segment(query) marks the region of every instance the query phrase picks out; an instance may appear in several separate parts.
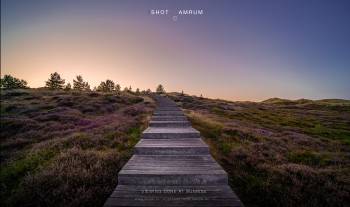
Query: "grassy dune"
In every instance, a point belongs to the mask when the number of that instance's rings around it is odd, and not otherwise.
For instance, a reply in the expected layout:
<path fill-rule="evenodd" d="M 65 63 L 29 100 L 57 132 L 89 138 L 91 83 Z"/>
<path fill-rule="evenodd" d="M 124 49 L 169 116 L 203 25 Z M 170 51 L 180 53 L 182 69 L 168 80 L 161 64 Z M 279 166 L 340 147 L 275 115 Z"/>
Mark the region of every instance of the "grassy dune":
<path fill-rule="evenodd" d="M 117 184 L 117 175 L 118 171 L 131 155 L 131 149 L 136 143 L 154 107 L 153 100 L 147 97 L 135 96 L 125 92 L 120 95 L 92 92 L 77 92 L 53 91 L 29 89 L 25 90 L 1 91 L 1 168 L 0 172 L 1 190 L 0 206 L 101 206 Z"/>
<path fill-rule="evenodd" d="M 333 99 L 314 101 L 304 99 L 293 101 L 274 98 L 259 103 L 247 102 L 232 102 L 188 96 L 173 93 L 169 96 L 185 109 L 187 115 L 192 122 L 193 126 L 200 131 L 211 148 L 211 152 L 229 174 L 231 185 L 246 206 L 347 206 L 350 202 L 350 101 Z"/>
<path fill-rule="evenodd" d="M 150 97 L 136 96 L 125 92 L 119 95 L 93 92 L 84 93 L 27 89 L 26 90 L 1 91 L 1 168 L 0 173 L 1 191 L 0 205 L 5 206 L 101 206 L 117 183 L 117 172 L 131 156 L 131 150 L 145 126 L 155 105 Z M 184 108 L 194 127 L 201 131 L 213 154 L 229 174 L 231 185 L 247 206 L 346 206 L 349 202 L 350 190 L 350 101 L 333 99 L 314 101 L 302 99 L 293 101 L 274 98 L 259 103 L 245 102 L 233 102 L 188 96 L 173 93 L 168 95 Z"/>

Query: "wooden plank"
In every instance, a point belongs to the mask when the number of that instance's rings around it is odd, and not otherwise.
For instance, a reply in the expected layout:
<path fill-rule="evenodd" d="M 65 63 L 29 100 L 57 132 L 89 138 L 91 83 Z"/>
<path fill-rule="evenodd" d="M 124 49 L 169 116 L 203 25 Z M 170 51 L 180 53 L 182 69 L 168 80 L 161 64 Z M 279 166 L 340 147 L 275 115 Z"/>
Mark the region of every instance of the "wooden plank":
<path fill-rule="evenodd" d="M 210 156 L 208 147 L 200 138 L 200 134 L 197 130 L 193 129 L 181 109 L 177 107 L 175 103 L 164 97 L 156 96 L 158 107 L 155 112 L 149 127 L 142 133 L 142 138 L 135 147 L 135 153 L 119 173 L 118 180 L 118 185 L 105 204 L 105 206 L 232 206 L 244 206 L 228 185 L 228 179 L 227 174 L 217 162 Z"/>

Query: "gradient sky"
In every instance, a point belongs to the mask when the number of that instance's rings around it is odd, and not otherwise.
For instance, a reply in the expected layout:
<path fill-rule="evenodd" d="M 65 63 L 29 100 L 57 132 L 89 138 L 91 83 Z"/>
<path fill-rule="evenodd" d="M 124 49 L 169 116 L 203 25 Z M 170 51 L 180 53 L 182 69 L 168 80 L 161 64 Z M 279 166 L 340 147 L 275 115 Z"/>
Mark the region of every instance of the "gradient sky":
<path fill-rule="evenodd" d="M 130 85 L 134 88 L 154 90 L 157 84 L 162 83 L 167 91 L 184 91 L 185 93 L 232 100 L 247 100 L 258 101 L 273 97 L 278 97 L 292 99 L 307 98 L 311 99 L 340 98 L 350 99 L 350 0 L 227 0 L 196 1 L 186 0 L 133 1 L 115 0 L 71 0 L 67 1 L 31 0 L 1 0 L 1 75 L 10 74 L 27 81 L 31 87 L 43 87 L 50 73 L 57 71 L 69 82 L 80 73 L 93 87 L 108 78 L 118 82 L 123 87 Z M 176 22 L 171 18 L 179 9 L 204 9 L 204 16 L 179 16 Z M 150 16 L 150 9 L 170 9 L 169 16 Z"/>

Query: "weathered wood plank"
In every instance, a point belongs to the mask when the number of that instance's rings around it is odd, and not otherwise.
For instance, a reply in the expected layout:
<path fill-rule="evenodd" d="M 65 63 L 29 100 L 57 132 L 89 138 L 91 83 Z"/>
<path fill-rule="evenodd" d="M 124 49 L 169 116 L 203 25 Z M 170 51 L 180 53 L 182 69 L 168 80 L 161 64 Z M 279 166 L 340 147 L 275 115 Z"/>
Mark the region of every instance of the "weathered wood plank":
<path fill-rule="evenodd" d="M 200 138 L 200 133 L 191 127 L 181 109 L 176 106 L 176 104 L 169 99 L 159 96 L 156 97 L 159 106 L 154 113 L 150 123 L 150 127 L 143 132 L 142 138 L 135 147 L 135 155 L 131 157 L 127 164 L 123 167 L 118 176 L 118 185 L 105 204 L 105 206 L 232 206 L 243 206 L 239 199 L 228 185 L 228 179 L 227 174 L 217 162 L 210 156 L 208 147 Z"/>

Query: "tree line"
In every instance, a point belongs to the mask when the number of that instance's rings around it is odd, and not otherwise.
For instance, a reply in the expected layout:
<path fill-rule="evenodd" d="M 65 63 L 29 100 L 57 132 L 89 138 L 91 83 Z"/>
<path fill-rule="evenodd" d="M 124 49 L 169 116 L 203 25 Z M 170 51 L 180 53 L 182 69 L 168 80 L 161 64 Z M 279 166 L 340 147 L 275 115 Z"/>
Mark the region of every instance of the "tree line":
<path fill-rule="evenodd" d="M 66 83 L 65 79 L 61 78 L 61 75 L 56 72 L 51 73 L 49 79 L 45 83 L 45 88 L 52 90 L 63 90 L 70 91 L 68 90 L 83 91 L 91 91 L 89 83 L 85 81 L 81 75 L 77 75 L 75 79 L 73 79 L 73 87 L 70 83 Z M 21 79 L 16 78 L 10 75 L 5 75 L 0 81 L 0 89 L 22 89 L 29 88 L 26 81 Z M 107 79 L 106 81 L 102 81 L 98 86 L 93 88 L 93 91 L 108 92 L 114 92 L 118 93 L 121 92 L 121 85 L 114 83 L 114 81 Z M 165 93 L 164 87 L 160 83 L 156 89 L 156 93 Z M 124 92 L 133 92 L 131 86 L 124 88 Z M 134 93 L 138 94 L 142 93 L 138 87 Z M 150 93 L 152 92 L 149 88 L 145 91 L 141 91 L 144 93 Z"/>

